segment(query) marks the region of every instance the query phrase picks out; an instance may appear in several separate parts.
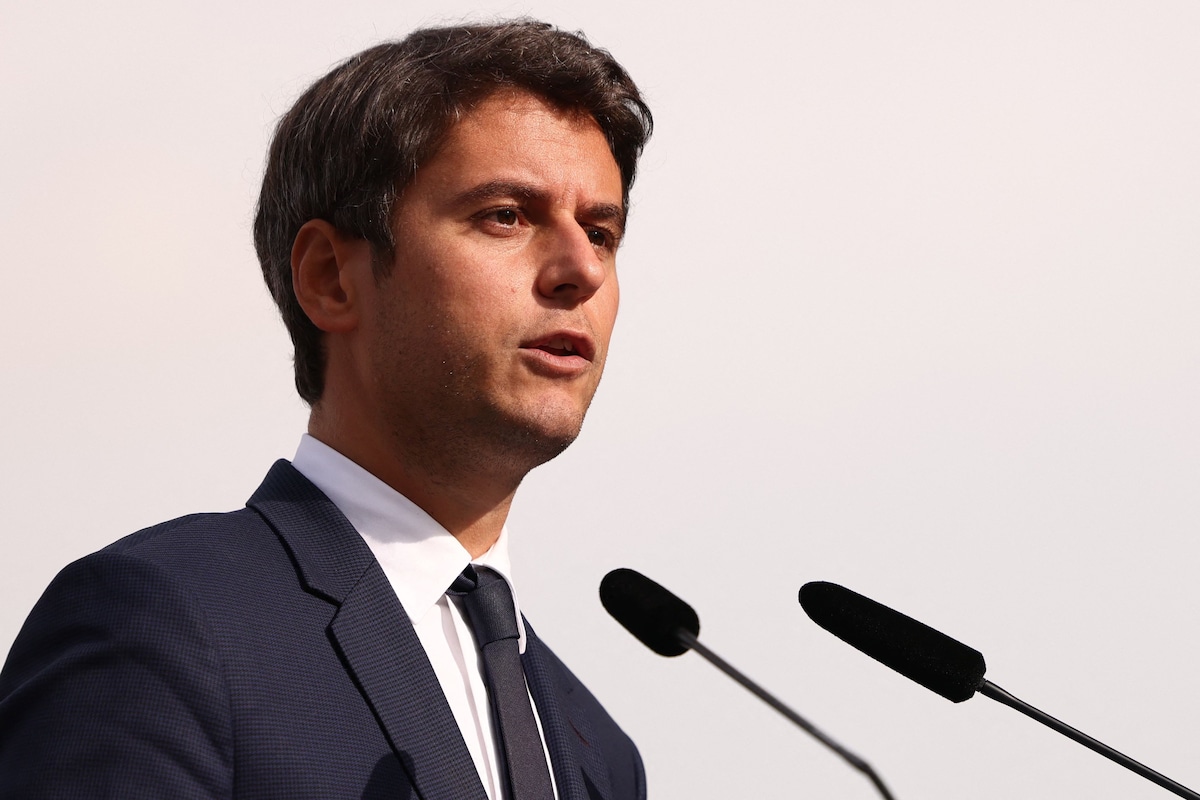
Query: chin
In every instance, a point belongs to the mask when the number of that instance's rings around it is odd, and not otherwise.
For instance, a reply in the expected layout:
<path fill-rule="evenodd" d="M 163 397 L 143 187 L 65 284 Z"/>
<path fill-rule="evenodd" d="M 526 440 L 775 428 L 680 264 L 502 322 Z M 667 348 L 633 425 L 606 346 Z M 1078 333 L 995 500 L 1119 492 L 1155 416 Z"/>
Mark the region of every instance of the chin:
<path fill-rule="evenodd" d="M 528 462 L 530 469 L 557 456 L 573 443 L 581 431 L 584 413 L 576 408 L 567 413 L 554 413 L 554 409 L 543 407 L 533 414 L 512 420 L 506 445 L 512 449 L 514 456 Z"/>
<path fill-rule="evenodd" d="M 525 435 L 527 441 L 536 449 L 548 453 L 550 459 L 563 451 L 576 440 L 580 433 L 582 424 L 582 419 L 572 424 L 550 427 L 543 425 L 537 425 L 526 428 Z"/>

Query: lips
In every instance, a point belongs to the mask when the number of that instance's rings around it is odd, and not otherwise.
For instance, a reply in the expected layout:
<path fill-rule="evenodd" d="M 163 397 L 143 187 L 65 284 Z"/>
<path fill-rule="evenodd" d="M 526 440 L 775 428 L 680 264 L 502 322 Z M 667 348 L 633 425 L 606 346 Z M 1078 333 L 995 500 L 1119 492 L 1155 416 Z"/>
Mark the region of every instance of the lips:
<path fill-rule="evenodd" d="M 580 357 L 590 362 L 594 358 L 595 348 L 591 339 L 585 335 L 569 332 L 556 332 L 538 338 L 522 345 L 522 349 L 530 349 L 539 350 L 553 356 L 565 358 L 575 356 Z"/>

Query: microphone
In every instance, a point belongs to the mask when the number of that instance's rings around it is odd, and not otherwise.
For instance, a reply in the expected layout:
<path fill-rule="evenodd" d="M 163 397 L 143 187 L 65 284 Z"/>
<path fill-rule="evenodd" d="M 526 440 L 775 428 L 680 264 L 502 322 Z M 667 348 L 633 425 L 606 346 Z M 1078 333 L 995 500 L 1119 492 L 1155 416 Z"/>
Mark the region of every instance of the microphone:
<path fill-rule="evenodd" d="M 814 622 L 852 646 L 934 692 L 956 703 L 969 699 L 980 688 L 986 668 L 982 654 L 942 633 L 885 606 L 833 583 L 811 582 L 801 588 L 799 596 L 802 607 Z"/>
<path fill-rule="evenodd" d="M 901 613 L 834 583 L 812 582 L 804 585 L 799 592 L 800 604 L 811 619 L 823 628 L 862 652 L 936 693 L 956 703 L 969 699 L 977 692 L 1024 714 L 1181 797 L 1200 800 L 1199 794 L 1024 702 L 984 678 L 986 664 L 982 654 L 962 643 Z"/>
<path fill-rule="evenodd" d="M 839 744 L 699 642 L 699 619 L 692 607 L 659 584 L 631 569 L 620 568 L 611 571 L 602 579 L 599 590 L 601 602 L 608 613 L 645 645 L 660 655 L 672 657 L 694 650 L 799 727 L 839 755 L 853 767 L 867 776 L 885 800 L 895 800 L 881 779 L 868 763 Z"/>
<path fill-rule="evenodd" d="M 607 611 L 612 616 L 641 642 L 660 655 L 671 657 L 682 655 L 692 647 L 679 636 L 681 630 L 694 639 L 699 634 L 700 626 L 697 614 L 688 604 L 652 580 L 631 569 L 619 568 L 611 571 L 602 579 L 599 591 L 602 604 Z"/>

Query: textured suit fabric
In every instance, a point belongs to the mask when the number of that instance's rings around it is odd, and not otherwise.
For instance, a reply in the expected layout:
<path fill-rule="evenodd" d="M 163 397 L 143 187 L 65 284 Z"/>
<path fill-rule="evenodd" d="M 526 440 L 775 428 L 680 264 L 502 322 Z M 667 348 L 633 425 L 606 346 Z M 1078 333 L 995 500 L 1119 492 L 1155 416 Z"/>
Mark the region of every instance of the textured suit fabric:
<path fill-rule="evenodd" d="M 486 800 L 477 772 L 426 656 L 401 605 L 366 545 L 332 503 L 287 463 L 277 462 L 245 510 L 187 517 L 141 531 L 67 567 L 52 583 L 27 620 L 0 675 L 0 798 L 233 798 Z M 529 628 L 524 664 L 543 726 L 561 800 L 639 800 L 645 797 L 644 773 L 636 748 L 592 696 Z"/>

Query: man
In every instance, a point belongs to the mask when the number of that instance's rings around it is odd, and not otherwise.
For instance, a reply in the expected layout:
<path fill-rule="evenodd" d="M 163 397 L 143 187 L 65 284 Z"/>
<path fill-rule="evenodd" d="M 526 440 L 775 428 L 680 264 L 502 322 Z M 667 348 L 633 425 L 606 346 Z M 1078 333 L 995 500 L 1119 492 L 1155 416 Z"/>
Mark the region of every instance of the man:
<path fill-rule="evenodd" d="M 269 156 L 254 232 L 263 272 L 295 344 L 296 386 L 313 410 L 294 463 L 278 462 L 243 511 L 194 515 L 139 532 L 63 570 L 33 611 L 0 674 L 0 797 L 415 798 L 430 800 L 645 798 L 641 760 L 629 739 L 523 621 L 509 598 L 506 514 L 523 475 L 566 448 L 577 434 L 603 369 L 618 301 L 615 261 L 637 158 L 652 127 L 649 111 L 626 73 L 607 53 L 539 22 L 429 29 L 361 53 L 315 83 L 280 122 Z M 515 693 L 482 621 L 489 591 L 509 604 L 497 616 L 518 674 Z"/>

